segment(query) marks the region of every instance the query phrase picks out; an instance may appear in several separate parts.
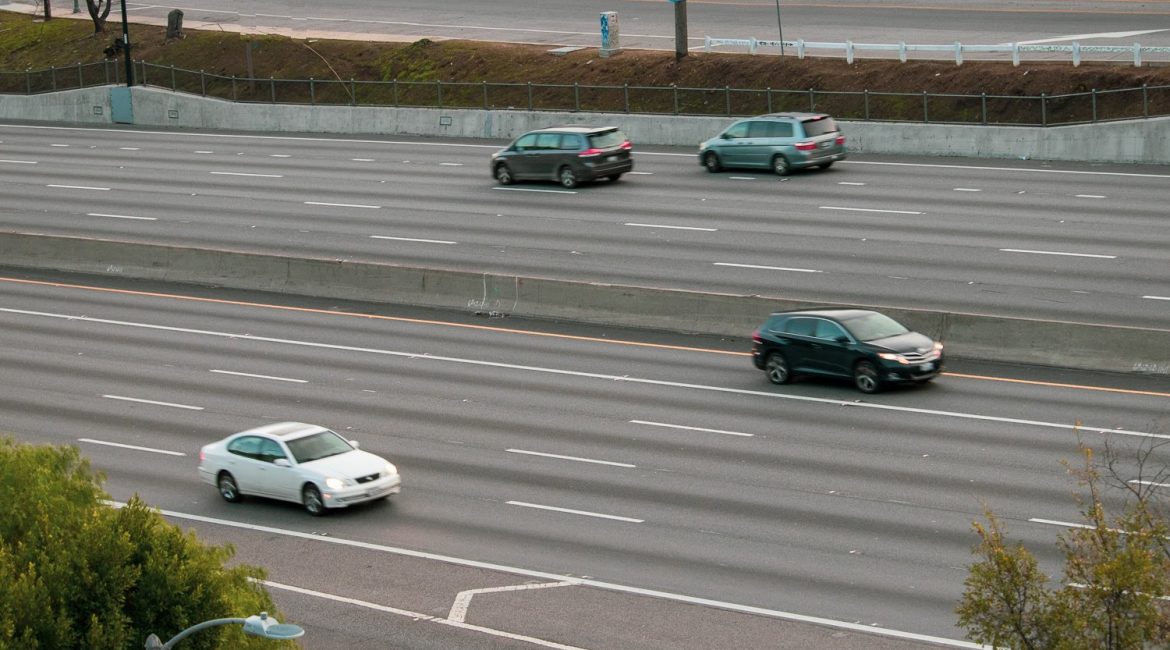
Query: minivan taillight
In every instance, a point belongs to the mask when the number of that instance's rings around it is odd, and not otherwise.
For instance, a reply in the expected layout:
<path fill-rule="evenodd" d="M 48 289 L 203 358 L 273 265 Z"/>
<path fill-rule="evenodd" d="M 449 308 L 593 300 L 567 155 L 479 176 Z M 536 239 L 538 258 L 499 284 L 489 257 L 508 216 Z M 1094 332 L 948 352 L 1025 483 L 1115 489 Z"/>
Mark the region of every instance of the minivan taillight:
<path fill-rule="evenodd" d="M 597 148 L 590 148 L 583 151 L 578 154 L 579 157 L 587 157 L 600 155 L 602 152 L 602 150 Z"/>
<path fill-rule="evenodd" d="M 837 145 L 841 145 L 845 144 L 846 139 L 844 135 L 838 135 L 835 141 Z"/>
<path fill-rule="evenodd" d="M 809 151 L 817 149 L 817 144 L 814 142 L 805 142 L 799 142 L 794 145 L 795 148 L 800 151 Z"/>

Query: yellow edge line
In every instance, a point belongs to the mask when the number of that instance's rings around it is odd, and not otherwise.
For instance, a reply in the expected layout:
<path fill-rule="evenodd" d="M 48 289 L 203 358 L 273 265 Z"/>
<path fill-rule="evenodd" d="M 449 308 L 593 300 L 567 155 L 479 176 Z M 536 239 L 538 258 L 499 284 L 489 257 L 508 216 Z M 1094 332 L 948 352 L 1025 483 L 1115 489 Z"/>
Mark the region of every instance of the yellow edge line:
<path fill-rule="evenodd" d="M 750 356 L 750 353 L 651 343 L 543 332 L 537 332 L 507 328 L 432 320 L 299 307 L 200 297 L 175 294 L 119 289 L 104 287 L 4 277 L 0 277 L 0 281 L 14 283 L 105 292 L 118 294 L 250 307 L 254 307 L 295 312 L 354 317 L 416 324 L 437 325 L 476 330 L 589 342 L 593 342 L 659 349 L 729 355 L 734 356 Z"/>
<path fill-rule="evenodd" d="M 131 290 L 4 277 L 0 277 L 0 282 L 4 282 L 105 292 L 118 294 L 250 307 L 255 307 L 286 311 L 362 318 L 416 324 L 434 325 L 511 334 L 659 349 L 747 357 L 750 353 L 602 338 L 522 330 L 507 328 L 424 319 L 420 319 L 270 304 Z M 1082 385 L 946 372 L 943 376 L 990 381 L 1144 396 L 1170 397 L 1170 393 Z"/>

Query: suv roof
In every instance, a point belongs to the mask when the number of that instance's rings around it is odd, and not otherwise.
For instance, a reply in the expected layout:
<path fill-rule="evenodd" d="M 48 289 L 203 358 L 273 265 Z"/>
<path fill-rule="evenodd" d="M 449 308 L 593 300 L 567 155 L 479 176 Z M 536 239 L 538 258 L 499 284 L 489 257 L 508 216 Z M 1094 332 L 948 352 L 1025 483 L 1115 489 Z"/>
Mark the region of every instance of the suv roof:
<path fill-rule="evenodd" d="M 878 313 L 872 310 L 853 308 L 813 308 L 809 309 L 802 309 L 773 312 L 772 316 L 791 316 L 795 315 L 818 316 L 827 316 L 844 320 L 867 314 Z"/>
<path fill-rule="evenodd" d="M 808 120 L 816 120 L 830 118 L 830 115 L 822 113 L 794 112 L 782 112 L 780 113 L 773 113 L 758 115 L 751 119 L 768 118 Z"/>
<path fill-rule="evenodd" d="M 598 127 L 590 126 L 566 125 L 560 126 L 548 127 L 531 131 L 530 133 L 552 132 L 567 133 L 578 133 L 585 134 L 596 133 L 614 130 L 618 130 L 617 126 L 604 126 Z"/>

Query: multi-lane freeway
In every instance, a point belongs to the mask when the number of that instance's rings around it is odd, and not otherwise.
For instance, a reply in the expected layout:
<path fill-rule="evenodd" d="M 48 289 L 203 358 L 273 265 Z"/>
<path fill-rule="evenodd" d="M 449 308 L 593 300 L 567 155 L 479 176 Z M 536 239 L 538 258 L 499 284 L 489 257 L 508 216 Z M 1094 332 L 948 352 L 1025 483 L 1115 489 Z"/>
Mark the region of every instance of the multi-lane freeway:
<path fill-rule="evenodd" d="M 869 304 L 1149 327 L 1170 324 L 1170 233 L 1165 226 L 1165 191 L 1170 175 L 1163 167 L 857 156 L 829 170 L 780 178 L 763 172 L 707 174 L 690 149 L 636 149 L 636 171 L 620 180 L 565 190 L 551 183 L 498 187 L 487 170 L 488 153 L 501 145 L 472 141 L 247 135 L 0 125 L 0 172 L 5 180 L 0 225 L 15 230 L 469 270 L 495 273 L 781 297 L 819 302 Z"/>

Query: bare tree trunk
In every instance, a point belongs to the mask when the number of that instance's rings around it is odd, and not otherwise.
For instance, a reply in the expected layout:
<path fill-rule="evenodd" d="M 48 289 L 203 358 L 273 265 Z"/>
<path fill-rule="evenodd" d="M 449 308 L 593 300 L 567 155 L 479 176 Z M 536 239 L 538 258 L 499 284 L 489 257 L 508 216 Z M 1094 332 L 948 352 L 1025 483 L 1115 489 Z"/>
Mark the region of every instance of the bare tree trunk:
<path fill-rule="evenodd" d="M 86 0 L 87 8 L 95 27 L 95 33 L 104 33 L 106 20 L 111 10 L 112 0 Z"/>
<path fill-rule="evenodd" d="M 51 12 L 51 0 L 44 0 L 44 20 L 47 21 L 51 20 L 52 17 Z"/>

